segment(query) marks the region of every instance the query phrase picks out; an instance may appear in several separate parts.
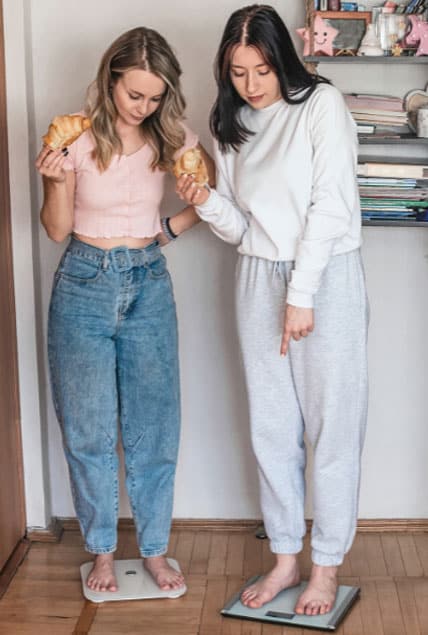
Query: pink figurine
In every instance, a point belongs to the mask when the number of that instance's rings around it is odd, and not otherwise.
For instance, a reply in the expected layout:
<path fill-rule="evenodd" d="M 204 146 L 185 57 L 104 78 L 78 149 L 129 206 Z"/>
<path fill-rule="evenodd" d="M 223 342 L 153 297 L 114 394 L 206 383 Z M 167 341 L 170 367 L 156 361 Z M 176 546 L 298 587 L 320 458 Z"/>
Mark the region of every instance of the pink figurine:
<path fill-rule="evenodd" d="M 405 39 L 406 45 L 414 46 L 419 43 L 418 50 L 417 48 L 416 56 L 424 55 L 428 55 L 428 22 L 424 21 L 420 16 L 414 15 L 409 15 L 409 20 L 411 24 L 411 28 Z"/>
<path fill-rule="evenodd" d="M 317 15 L 314 22 L 314 54 L 323 53 L 329 56 L 333 56 L 333 42 L 339 31 L 332 27 L 319 16 Z M 310 28 L 298 28 L 296 31 L 301 38 L 305 41 L 303 55 L 307 56 L 311 54 L 310 37 Z"/>

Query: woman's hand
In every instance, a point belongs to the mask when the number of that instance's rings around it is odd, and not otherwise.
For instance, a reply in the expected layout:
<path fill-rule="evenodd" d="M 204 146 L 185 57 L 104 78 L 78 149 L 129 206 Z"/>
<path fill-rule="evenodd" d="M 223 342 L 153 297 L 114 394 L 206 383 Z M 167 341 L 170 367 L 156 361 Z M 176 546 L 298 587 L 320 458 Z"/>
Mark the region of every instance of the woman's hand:
<path fill-rule="evenodd" d="M 164 247 L 170 243 L 171 241 L 168 239 L 163 231 L 162 231 L 158 233 L 154 238 L 159 244 L 160 247 Z"/>
<path fill-rule="evenodd" d="M 290 339 L 292 338 L 297 341 L 306 336 L 314 330 L 314 317 L 312 308 L 297 307 L 287 303 L 286 307 L 283 331 L 280 354 L 284 356 L 287 354 Z"/>
<path fill-rule="evenodd" d="M 66 179 L 66 173 L 63 166 L 69 151 L 65 150 L 53 150 L 47 146 L 45 144 L 36 159 L 35 165 L 41 175 L 56 183 L 63 183 Z"/>
<path fill-rule="evenodd" d="M 182 175 L 177 181 L 176 186 L 176 191 L 179 197 L 189 205 L 200 205 L 206 202 L 210 194 L 209 190 L 203 186 L 199 186 L 196 184 L 193 176 Z"/>

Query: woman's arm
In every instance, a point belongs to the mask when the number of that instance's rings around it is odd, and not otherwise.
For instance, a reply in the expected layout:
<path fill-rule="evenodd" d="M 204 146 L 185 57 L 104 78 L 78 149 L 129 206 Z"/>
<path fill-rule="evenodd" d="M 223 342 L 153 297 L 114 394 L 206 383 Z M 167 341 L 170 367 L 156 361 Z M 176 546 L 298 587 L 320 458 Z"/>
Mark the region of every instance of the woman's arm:
<path fill-rule="evenodd" d="M 73 170 L 65 170 L 63 166 L 67 155 L 59 150 L 53 151 L 44 145 L 36 160 L 36 167 L 43 178 L 44 198 L 40 214 L 42 224 L 50 238 L 56 242 L 61 242 L 72 232 L 73 220 L 75 177 Z"/>
<path fill-rule="evenodd" d="M 237 204 L 233 193 L 232 186 L 228 177 L 224 158 L 215 144 L 214 148 L 215 162 L 217 170 L 216 183 L 216 190 L 197 186 L 192 177 L 183 176 L 178 179 L 176 191 L 180 197 L 190 205 L 194 205 L 200 218 L 208 223 L 213 232 L 223 240 L 233 244 L 239 244 L 248 226 L 248 220 Z"/>
<path fill-rule="evenodd" d="M 318 290 L 323 272 L 329 261 L 336 241 L 344 237 L 350 230 L 353 223 L 361 223 L 361 219 L 356 172 L 358 143 L 355 125 L 341 95 L 337 89 L 327 86 L 314 96 L 311 113 L 310 130 L 313 157 L 312 162 L 313 170 L 311 203 L 307 211 L 305 226 L 297 246 L 294 266 L 288 288 L 287 301 L 294 306 L 312 308 L 314 295 Z"/>
<path fill-rule="evenodd" d="M 196 212 L 193 205 L 189 205 L 172 217 L 170 218 L 169 223 L 171 229 L 177 236 L 188 230 L 201 221 L 201 219 Z M 213 160 L 202 145 L 198 144 L 198 148 L 206 165 L 209 179 L 209 184 L 211 187 L 215 187 L 215 165 Z"/>
<path fill-rule="evenodd" d="M 290 339 L 299 340 L 309 334 L 314 328 L 313 298 L 319 287 L 322 274 L 329 261 L 335 241 L 347 233 L 351 225 L 353 214 L 359 214 L 358 193 L 356 177 L 357 136 L 355 127 L 347 110 L 342 97 L 336 89 L 326 87 L 313 102 L 311 138 L 313 152 L 313 176 L 311 204 L 307 213 L 305 228 L 298 244 L 294 265 L 288 286 L 287 299 L 281 346 L 281 355 L 286 355 Z"/>

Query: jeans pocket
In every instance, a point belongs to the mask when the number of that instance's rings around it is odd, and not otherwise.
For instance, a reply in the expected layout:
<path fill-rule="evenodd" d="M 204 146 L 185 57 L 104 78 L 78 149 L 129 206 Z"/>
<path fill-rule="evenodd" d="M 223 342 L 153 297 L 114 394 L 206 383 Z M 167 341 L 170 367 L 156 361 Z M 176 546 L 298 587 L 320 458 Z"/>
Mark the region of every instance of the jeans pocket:
<path fill-rule="evenodd" d="M 91 260 L 72 253 L 66 253 L 58 268 L 55 277 L 65 279 L 76 282 L 85 283 L 95 282 L 98 278 L 102 271 L 102 265 L 101 261 Z"/>
<path fill-rule="evenodd" d="M 150 278 L 155 279 L 160 279 L 166 277 L 168 273 L 166 260 L 165 255 L 161 254 L 158 259 L 151 263 L 148 267 L 148 273 Z"/>

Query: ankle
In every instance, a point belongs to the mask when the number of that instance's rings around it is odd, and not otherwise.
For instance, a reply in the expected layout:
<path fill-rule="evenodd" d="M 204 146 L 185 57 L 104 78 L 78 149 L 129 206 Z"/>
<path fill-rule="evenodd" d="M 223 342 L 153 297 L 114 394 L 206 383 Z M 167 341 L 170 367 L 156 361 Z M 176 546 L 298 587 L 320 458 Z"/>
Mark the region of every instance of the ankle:
<path fill-rule="evenodd" d="M 337 576 L 338 568 L 337 566 L 326 566 L 314 564 L 313 563 L 311 573 L 311 578 L 321 578 L 326 579 L 336 580 Z"/>
<path fill-rule="evenodd" d="M 114 554 L 112 553 L 103 553 L 99 554 L 96 554 L 95 557 L 94 562 L 100 564 L 102 564 L 107 563 L 105 564 L 113 563 L 114 558 Z"/>
<path fill-rule="evenodd" d="M 294 568 L 298 566 L 298 560 L 296 554 L 275 554 L 276 558 L 276 567 L 283 568 Z"/>

